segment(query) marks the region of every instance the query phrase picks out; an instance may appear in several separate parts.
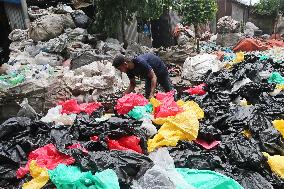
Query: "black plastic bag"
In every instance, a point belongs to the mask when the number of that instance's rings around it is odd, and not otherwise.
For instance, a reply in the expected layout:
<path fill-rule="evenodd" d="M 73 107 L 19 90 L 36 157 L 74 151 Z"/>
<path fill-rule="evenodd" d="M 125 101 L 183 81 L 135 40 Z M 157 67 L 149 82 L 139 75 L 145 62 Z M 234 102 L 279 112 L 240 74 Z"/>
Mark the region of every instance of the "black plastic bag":
<path fill-rule="evenodd" d="M 119 181 L 125 184 L 130 184 L 134 179 L 136 180 L 141 177 L 144 173 L 154 165 L 151 159 L 144 155 L 128 151 L 123 151 L 111 150 L 113 151 L 108 151 L 90 152 L 88 156 L 82 158 L 79 162 L 82 170 L 102 171 L 109 168 L 115 171 L 119 179 Z"/>

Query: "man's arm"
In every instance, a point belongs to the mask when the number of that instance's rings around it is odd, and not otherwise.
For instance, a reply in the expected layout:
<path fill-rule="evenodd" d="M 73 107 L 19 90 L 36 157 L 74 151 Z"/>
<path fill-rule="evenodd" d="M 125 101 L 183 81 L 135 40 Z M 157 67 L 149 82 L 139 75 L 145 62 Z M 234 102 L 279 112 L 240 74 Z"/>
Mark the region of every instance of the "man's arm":
<path fill-rule="evenodd" d="M 149 99 L 153 97 L 154 97 L 155 91 L 157 84 L 157 78 L 153 70 L 151 70 L 148 75 L 148 77 L 151 81 L 151 87 Z"/>
<path fill-rule="evenodd" d="M 130 82 L 129 86 L 125 92 L 125 94 L 129 94 L 130 93 L 135 89 L 136 85 L 135 78 L 131 79 L 130 78 Z"/>

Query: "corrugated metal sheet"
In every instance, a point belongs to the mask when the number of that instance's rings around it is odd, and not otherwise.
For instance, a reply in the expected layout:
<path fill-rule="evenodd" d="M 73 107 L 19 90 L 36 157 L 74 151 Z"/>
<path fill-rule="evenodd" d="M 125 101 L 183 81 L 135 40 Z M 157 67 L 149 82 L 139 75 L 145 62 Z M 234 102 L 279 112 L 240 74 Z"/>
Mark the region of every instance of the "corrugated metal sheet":
<path fill-rule="evenodd" d="M 25 27 L 25 23 L 23 14 L 22 9 L 20 5 L 17 5 L 9 3 L 5 3 L 4 5 L 6 13 L 9 23 L 11 30 L 18 29 L 26 29 Z"/>
<path fill-rule="evenodd" d="M 135 17 L 132 22 L 130 23 L 132 24 L 127 25 L 125 24 L 124 28 L 126 36 L 126 39 L 129 43 L 130 41 L 137 42 L 138 42 L 138 38 L 137 25 L 137 20 Z"/>

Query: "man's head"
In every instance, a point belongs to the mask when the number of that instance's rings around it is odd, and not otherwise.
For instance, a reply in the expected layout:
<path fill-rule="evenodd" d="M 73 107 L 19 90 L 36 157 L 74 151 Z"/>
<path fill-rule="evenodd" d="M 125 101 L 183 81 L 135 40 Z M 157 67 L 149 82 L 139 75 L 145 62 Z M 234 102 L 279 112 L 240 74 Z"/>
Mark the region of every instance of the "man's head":
<path fill-rule="evenodd" d="M 121 71 L 122 72 L 126 73 L 129 69 L 129 65 L 127 64 L 131 61 L 130 60 L 126 58 L 122 55 L 118 55 L 120 56 L 117 56 L 114 60 L 112 65 L 117 69 Z"/>

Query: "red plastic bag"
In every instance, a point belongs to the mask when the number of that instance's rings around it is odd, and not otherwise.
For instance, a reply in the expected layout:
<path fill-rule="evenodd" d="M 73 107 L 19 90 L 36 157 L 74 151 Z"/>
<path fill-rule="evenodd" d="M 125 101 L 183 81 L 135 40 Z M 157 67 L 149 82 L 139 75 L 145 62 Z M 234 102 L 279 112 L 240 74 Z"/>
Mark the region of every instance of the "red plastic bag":
<path fill-rule="evenodd" d="M 117 140 L 115 140 L 107 139 L 108 147 L 111 150 L 121 150 L 125 151 L 130 150 L 135 152 L 140 153 L 142 154 L 143 152 L 140 145 L 139 146 L 140 140 L 141 139 L 135 136 L 125 136 L 127 137 L 123 137 Z"/>
<path fill-rule="evenodd" d="M 90 115 L 100 107 L 102 106 L 102 104 L 98 102 L 93 102 L 95 103 L 88 103 L 80 104 L 80 108 L 82 112 L 85 112 Z"/>
<path fill-rule="evenodd" d="M 118 114 L 123 115 L 127 114 L 136 106 L 144 106 L 148 104 L 148 100 L 142 95 L 141 94 L 137 94 L 131 93 L 132 94 L 128 94 L 121 98 L 117 100 L 117 105 L 115 106 L 115 110 L 117 110 Z"/>
<path fill-rule="evenodd" d="M 182 108 L 178 106 L 176 102 L 174 100 L 174 92 L 170 92 L 166 93 L 159 93 L 156 95 L 156 99 L 160 101 L 161 103 L 162 104 L 158 107 L 154 108 L 154 114 L 155 118 L 164 118 L 170 116 L 174 116 L 184 111 Z"/>
<path fill-rule="evenodd" d="M 81 112 L 85 112 L 90 115 L 100 107 L 102 106 L 101 103 L 97 102 L 91 103 L 84 103 L 79 105 L 76 100 L 72 99 L 64 102 L 61 102 L 58 104 L 62 106 L 61 114 L 77 114 Z"/>
<path fill-rule="evenodd" d="M 36 160 L 37 165 L 43 168 L 47 168 L 47 169 L 51 170 L 57 167 L 58 164 L 64 164 L 69 165 L 74 163 L 75 161 L 76 160 L 72 157 L 68 155 L 63 154 L 58 151 L 57 150 L 53 144 L 49 144 L 45 146 L 37 149 L 31 152 L 28 157 L 28 161 L 25 167 L 21 167 L 17 170 L 16 174 L 18 178 L 23 178 L 29 171 L 30 162 L 33 160 Z"/>
<path fill-rule="evenodd" d="M 74 144 L 70 146 L 66 147 L 69 149 L 78 149 L 82 151 L 83 153 L 87 154 L 88 152 L 88 150 L 83 147 L 82 147 L 80 143 L 75 143 L 77 144 Z"/>
<path fill-rule="evenodd" d="M 93 136 L 89 138 L 91 139 L 89 140 L 97 142 L 99 141 L 99 137 L 97 136 Z"/>
<path fill-rule="evenodd" d="M 209 150 L 217 146 L 222 142 L 220 141 L 214 141 L 210 143 L 208 143 L 205 141 L 201 139 L 196 139 L 194 142 L 198 144 L 204 148 L 208 150 Z"/>
<path fill-rule="evenodd" d="M 184 91 L 185 92 L 189 93 L 191 95 L 199 95 L 201 96 L 206 94 L 206 91 L 204 89 L 206 86 L 206 84 L 200 84 L 200 85 L 190 88 L 189 89 Z"/>
<path fill-rule="evenodd" d="M 68 100 L 64 102 L 61 102 L 58 104 L 62 106 L 61 114 L 77 114 L 81 112 L 80 106 L 78 104 L 76 100 L 72 99 L 70 100 Z"/>

